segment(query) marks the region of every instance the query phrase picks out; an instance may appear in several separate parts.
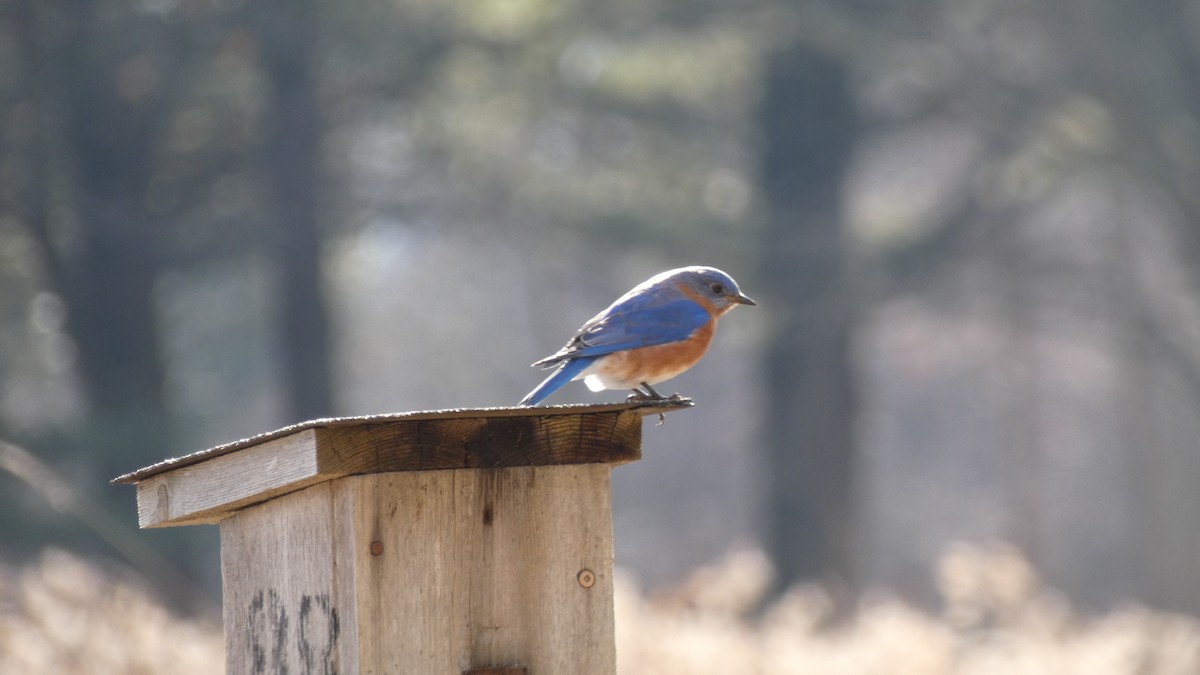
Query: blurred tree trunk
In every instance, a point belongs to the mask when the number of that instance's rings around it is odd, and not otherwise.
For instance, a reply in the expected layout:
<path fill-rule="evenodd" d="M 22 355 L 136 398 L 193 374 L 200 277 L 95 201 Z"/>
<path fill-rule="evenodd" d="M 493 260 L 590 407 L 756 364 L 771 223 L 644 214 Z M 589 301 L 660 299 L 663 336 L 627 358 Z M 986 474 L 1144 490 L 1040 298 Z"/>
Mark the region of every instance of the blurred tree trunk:
<path fill-rule="evenodd" d="M 852 310 L 845 282 L 846 249 L 841 230 L 840 188 L 857 126 L 843 63 L 799 45 L 776 52 L 769 61 L 761 120 L 764 141 L 762 176 L 769 212 L 769 225 L 765 235 L 764 278 L 774 302 L 770 308 L 774 329 L 768 341 L 764 366 L 767 385 L 767 546 L 778 572 L 777 592 L 798 581 L 822 581 L 843 609 L 852 598 L 851 547 L 851 481 L 854 464 L 853 426 L 855 403 L 848 351 Z"/>
<path fill-rule="evenodd" d="M 296 420 L 332 415 L 328 314 L 322 288 L 318 203 L 320 159 L 321 123 L 315 73 L 318 31 L 315 4 L 310 0 L 264 0 L 250 4 L 250 10 L 260 39 L 263 62 L 272 87 L 272 104 L 265 147 L 265 168 L 270 186 L 269 237 L 280 275 L 281 293 L 281 339 L 288 414 Z"/>
<path fill-rule="evenodd" d="M 49 282 L 65 306 L 66 326 L 75 344 L 80 385 L 87 404 L 87 420 L 68 452 L 42 452 L 53 463 L 70 462 L 69 475 L 80 479 L 61 497 L 100 510 L 92 520 L 56 517 L 41 508 L 28 543 L 65 542 L 82 551 L 106 547 L 139 566 L 147 563 L 144 550 L 121 549 L 122 534 L 110 529 L 116 521 L 136 527 L 127 492 L 103 488 L 108 478 L 151 463 L 173 451 L 171 415 L 165 399 L 165 369 L 154 290 L 163 262 L 161 247 L 169 216 L 149 208 L 162 137 L 178 82 L 178 68 L 188 57 L 174 26 L 158 17 L 92 2 L 76 2 L 68 6 L 21 4 L 22 46 L 37 88 L 34 100 L 40 126 L 33 166 L 39 186 L 29 194 L 28 224 L 42 246 Z M 196 579 L 209 567 L 203 553 L 212 552 L 212 535 L 179 532 L 156 535 L 153 542 Z M 142 567 L 152 578 L 180 578 L 167 564 L 155 558 L 153 568 Z M 169 589 L 166 594 L 193 603 L 195 586 Z"/>
<path fill-rule="evenodd" d="M 35 223 L 45 246 L 55 284 L 66 306 L 90 413 L 86 456 L 101 476 L 110 477 L 156 460 L 170 449 L 168 412 L 163 398 L 165 370 L 159 344 L 153 292 L 160 265 L 159 234 L 162 224 L 146 209 L 161 128 L 166 123 L 172 59 L 163 45 L 171 41 L 162 22 L 144 17 L 127 17 L 117 29 L 98 19 L 94 3 L 73 4 L 61 42 L 54 47 L 53 88 L 59 98 L 70 154 L 74 205 L 70 212 L 59 208 L 50 222 Z"/>

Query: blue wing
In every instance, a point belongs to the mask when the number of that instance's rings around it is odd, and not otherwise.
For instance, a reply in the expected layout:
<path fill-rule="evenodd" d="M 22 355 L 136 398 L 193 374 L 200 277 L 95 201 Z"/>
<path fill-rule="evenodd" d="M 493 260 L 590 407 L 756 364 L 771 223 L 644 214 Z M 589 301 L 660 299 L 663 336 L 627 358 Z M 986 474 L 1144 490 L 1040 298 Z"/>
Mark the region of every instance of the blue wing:
<path fill-rule="evenodd" d="M 572 357 L 602 355 L 622 350 L 674 342 L 686 339 L 708 322 L 710 317 L 703 307 L 688 298 L 660 304 L 636 303 L 640 298 L 634 298 L 624 306 L 617 306 L 594 322 L 584 326 L 578 337 L 578 345 L 571 353 Z"/>
<path fill-rule="evenodd" d="M 624 350 L 685 340 L 710 320 L 710 315 L 700 304 L 686 298 L 663 301 L 652 294 L 641 294 L 624 299 L 587 322 L 565 347 L 557 353 L 533 365 L 551 366 L 565 359 L 596 357 Z"/>

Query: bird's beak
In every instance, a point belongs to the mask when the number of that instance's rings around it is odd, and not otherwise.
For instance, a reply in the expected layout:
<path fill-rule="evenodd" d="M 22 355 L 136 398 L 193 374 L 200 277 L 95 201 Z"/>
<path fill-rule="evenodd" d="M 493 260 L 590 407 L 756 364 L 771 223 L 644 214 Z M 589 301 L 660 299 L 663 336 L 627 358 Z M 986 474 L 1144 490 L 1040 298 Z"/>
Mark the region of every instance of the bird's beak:
<path fill-rule="evenodd" d="M 753 306 L 756 306 L 757 304 L 754 300 L 744 294 L 740 293 L 732 298 L 736 303 Z"/>

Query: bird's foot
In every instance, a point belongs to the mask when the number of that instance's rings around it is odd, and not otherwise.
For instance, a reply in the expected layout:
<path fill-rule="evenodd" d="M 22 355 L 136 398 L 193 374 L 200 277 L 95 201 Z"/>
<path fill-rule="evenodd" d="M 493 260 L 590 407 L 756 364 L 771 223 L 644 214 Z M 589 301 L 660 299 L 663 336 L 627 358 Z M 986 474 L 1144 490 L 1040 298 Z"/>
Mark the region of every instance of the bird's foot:
<path fill-rule="evenodd" d="M 673 394 L 669 396 L 664 396 L 656 392 L 648 393 L 635 389 L 633 394 L 627 397 L 626 401 L 629 403 L 652 403 L 656 402 L 669 403 L 692 403 L 693 400 L 678 393 Z"/>
<path fill-rule="evenodd" d="M 676 392 L 667 398 L 656 391 L 647 383 L 643 382 L 639 388 L 633 388 L 634 393 L 627 398 L 627 402 L 632 403 L 642 402 L 645 403 L 665 403 L 682 404 L 691 406 L 693 403 L 692 399 L 685 397 Z M 658 414 L 658 418 L 657 426 L 662 426 L 665 421 L 665 416 L 661 410 Z"/>

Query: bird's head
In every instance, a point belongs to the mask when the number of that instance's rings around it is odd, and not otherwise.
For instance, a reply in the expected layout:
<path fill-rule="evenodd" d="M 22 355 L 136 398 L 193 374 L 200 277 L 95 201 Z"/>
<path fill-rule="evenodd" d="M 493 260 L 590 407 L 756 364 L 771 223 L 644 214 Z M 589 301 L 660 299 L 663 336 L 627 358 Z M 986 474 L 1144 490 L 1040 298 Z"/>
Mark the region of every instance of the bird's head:
<path fill-rule="evenodd" d="M 755 301 L 741 292 L 735 280 L 727 274 L 715 268 L 700 266 L 692 266 L 673 271 L 672 276 L 675 276 L 682 289 L 711 306 L 713 311 L 720 315 L 739 305 L 757 305 Z"/>

